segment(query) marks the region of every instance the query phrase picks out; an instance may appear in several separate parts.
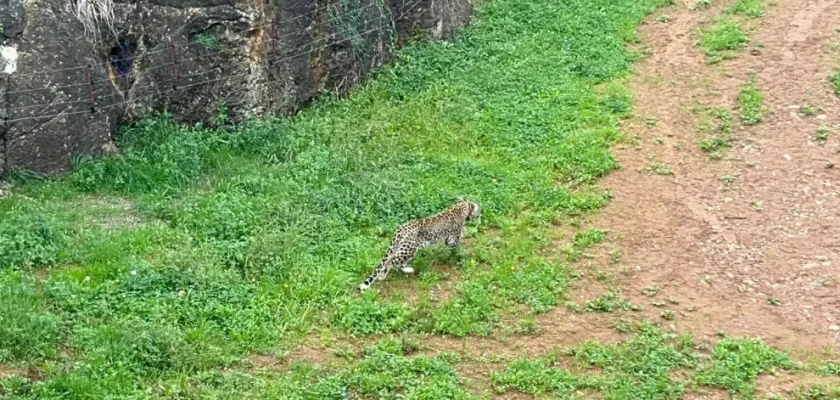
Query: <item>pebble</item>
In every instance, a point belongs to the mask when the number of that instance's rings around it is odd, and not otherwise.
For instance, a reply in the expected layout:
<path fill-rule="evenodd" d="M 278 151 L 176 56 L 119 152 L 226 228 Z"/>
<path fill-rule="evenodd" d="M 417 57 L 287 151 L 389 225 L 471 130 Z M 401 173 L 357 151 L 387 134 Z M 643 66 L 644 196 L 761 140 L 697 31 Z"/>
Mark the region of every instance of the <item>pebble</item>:
<path fill-rule="evenodd" d="M 829 328 L 829 330 L 834 331 L 840 331 L 840 326 L 836 325 L 831 325 Z"/>

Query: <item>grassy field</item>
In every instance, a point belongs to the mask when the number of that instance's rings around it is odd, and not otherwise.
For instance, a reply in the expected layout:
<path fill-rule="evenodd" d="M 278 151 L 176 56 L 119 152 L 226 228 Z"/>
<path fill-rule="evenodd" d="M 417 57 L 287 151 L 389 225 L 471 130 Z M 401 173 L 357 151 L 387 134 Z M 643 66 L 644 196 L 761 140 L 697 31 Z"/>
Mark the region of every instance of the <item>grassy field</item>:
<path fill-rule="evenodd" d="M 492 335 L 502 329 L 528 329 L 532 316 L 556 308 L 576 275 L 573 263 L 609 233 L 593 228 L 580 230 L 557 254 L 543 251 L 557 239 L 557 225 L 575 225 L 579 216 L 599 210 L 611 197 L 591 184 L 617 166 L 608 147 L 621 137 L 617 123 L 631 113 L 631 96 L 622 83 L 637 55 L 627 49 L 643 16 L 668 0 L 491 0 L 480 4 L 474 24 L 450 43 L 409 45 L 399 58 L 346 100 L 324 98 L 295 118 L 254 121 L 223 130 L 180 126 L 164 115 L 124 129 L 119 136 L 120 157 L 78 161 L 73 174 L 47 182 L 17 173 L 17 193 L 0 203 L 0 367 L 29 373 L 0 375 L 0 393 L 11 399 L 247 398 L 308 399 L 375 398 L 472 399 L 456 370 L 458 355 L 410 356 L 419 345 L 394 334 Z M 564 371 L 555 365 L 558 354 L 535 360 L 511 360 L 492 380 L 493 389 L 560 396 L 594 390 L 611 399 L 679 398 L 690 385 L 710 385 L 749 396 L 756 375 L 774 368 L 795 368 L 787 357 L 749 339 L 722 339 L 710 360 L 701 361 L 686 337 L 675 337 L 644 324 L 622 345 L 608 346 L 594 342 L 562 355 L 604 372 L 597 375 Z M 469 246 L 452 252 L 442 249 L 427 250 L 414 262 L 417 276 L 391 276 L 361 297 L 353 291 L 378 262 L 395 228 L 402 222 L 439 211 L 461 195 L 483 205 L 483 224 L 468 228 Z M 283 354 L 311 336 L 368 338 L 376 342 L 336 368 L 295 362 L 286 370 L 252 370 L 247 357 L 257 354 Z M 579 311 L 602 311 L 630 307 L 611 291 Z M 674 380 L 668 373 L 673 367 L 696 371 L 684 380 Z"/>

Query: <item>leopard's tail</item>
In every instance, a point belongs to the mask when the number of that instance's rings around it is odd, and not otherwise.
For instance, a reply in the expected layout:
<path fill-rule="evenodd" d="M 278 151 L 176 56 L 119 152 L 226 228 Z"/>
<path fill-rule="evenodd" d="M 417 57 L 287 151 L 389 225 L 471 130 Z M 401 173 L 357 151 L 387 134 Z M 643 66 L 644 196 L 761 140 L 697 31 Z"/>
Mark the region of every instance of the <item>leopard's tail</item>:
<path fill-rule="evenodd" d="M 381 272 L 388 268 L 388 264 L 392 261 L 392 252 L 390 247 L 387 253 L 378 266 L 368 278 L 364 280 L 362 284 L 358 288 L 359 291 L 364 291 L 369 288 L 376 279 Z"/>

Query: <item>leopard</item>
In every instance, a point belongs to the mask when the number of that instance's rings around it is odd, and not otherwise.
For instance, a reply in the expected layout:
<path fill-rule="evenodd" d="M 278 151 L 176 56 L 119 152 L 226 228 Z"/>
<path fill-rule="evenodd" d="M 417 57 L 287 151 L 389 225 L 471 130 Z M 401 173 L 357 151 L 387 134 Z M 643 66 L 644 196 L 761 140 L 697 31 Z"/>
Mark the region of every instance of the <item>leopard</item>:
<path fill-rule="evenodd" d="M 384 281 L 392 268 L 396 267 L 405 274 L 414 274 L 414 269 L 408 265 L 420 249 L 443 242 L 449 249 L 454 249 L 463 241 L 466 221 L 476 220 L 480 222 L 481 214 L 481 208 L 478 203 L 461 197 L 457 199 L 455 203 L 434 215 L 408 221 L 399 226 L 395 233 L 384 257 L 372 273 L 358 288 L 358 292 L 364 292 L 377 280 Z"/>

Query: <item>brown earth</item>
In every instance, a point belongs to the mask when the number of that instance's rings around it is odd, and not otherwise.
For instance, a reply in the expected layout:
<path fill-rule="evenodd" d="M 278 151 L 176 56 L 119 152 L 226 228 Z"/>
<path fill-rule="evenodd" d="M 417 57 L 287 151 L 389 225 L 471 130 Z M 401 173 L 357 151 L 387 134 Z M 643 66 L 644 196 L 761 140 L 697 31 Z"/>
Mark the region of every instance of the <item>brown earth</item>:
<path fill-rule="evenodd" d="M 813 135 L 822 124 L 837 130 L 839 103 L 828 80 L 840 56 L 832 44 L 840 39 L 835 29 L 840 18 L 840 3 L 833 1 L 788 1 L 768 7 L 765 17 L 750 21 L 751 50 L 741 51 L 735 59 L 711 66 L 696 44 L 698 30 L 721 10 L 691 11 L 688 6 L 667 8 L 658 13 L 670 15 L 670 23 L 647 23 L 640 31 L 652 54 L 637 65 L 636 75 L 629 83 L 635 97 L 635 119 L 627 124 L 624 131 L 639 138 L 637 146 L 616 151 L 622 169 L 601 181 L 614 195 L 614 200 L 598 217 L 595 224 L 621 236 L 620 245 L 629 274 L 617 274 L 622 292 L 631 302 L 645 306 L 642 317 L 657 319 L 662 311 L 650 303 L 670 297 L 680 304 L 671 306 L 677 314 L 673 322 L 678 330 L 691 332 L 699 338 L 712 338 L 719 330 L 731 335 L 757 336 L 778 347 L 809 353 L 840 345 L 840 301 L 837 285 L 840 281 L 840 181 L 837 169 L 826 168 L 828 163 L 840 161 L 840 142 L 835 134 L 823 146 L 816 143 Z M 723 161 L 710 161 L 699 147 L 697 116 L 685 109 L 697 103 L 733 110 L 732 146 Z M 763 122 L 743 127 L 738 119 L 736 95 L 753 71 L 766 106 Z M 673 175 L 650 175 L 644 172 L 652 157 L 672 169 Z M 805 116 L 798 107 L 805 104 L 820 107 L 815 116 Z M 641 293 L 647 286 L 660 288 L 653 300 Z M 735 179 L 726 186 L 724 176 Z"/>

